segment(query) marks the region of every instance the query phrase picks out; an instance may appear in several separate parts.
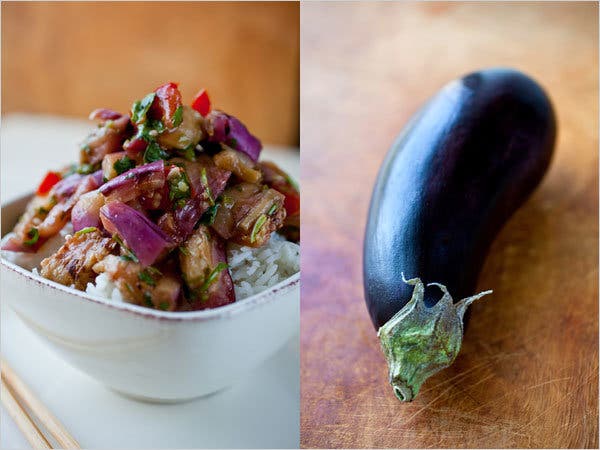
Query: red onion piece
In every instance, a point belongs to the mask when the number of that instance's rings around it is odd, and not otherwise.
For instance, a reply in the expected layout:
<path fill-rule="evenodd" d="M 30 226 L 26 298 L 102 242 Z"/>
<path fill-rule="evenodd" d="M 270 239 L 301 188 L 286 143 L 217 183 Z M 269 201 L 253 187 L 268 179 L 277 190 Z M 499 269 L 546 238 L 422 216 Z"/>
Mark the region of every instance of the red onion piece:
<path fill-rule="evenodd" d="M 100 228 L 101 223 L 99 213 L 101 208 L 105 203 L 105 197 L 97 190 L 95 190 L 82 195 L 71 211 L 71 221 L 75 232 L 87 227 L 95 227 Z"/>
<path fill-rule="evenodd" d="M 258 160 L 262 147 L 261 141 L 251 134 L 242 122 L 233 116 L 215 110 L 209 113 L 206 118 L 206 128 L 209 136 L 207 141 L 222 143 L 249 156 L 255 162 Z"/>
<path fill-rule="evenodd" d="M 96 109 L 90 113 L 89 118 L 90 120 L 99 119 L 104 121 L 109 120 L 116 120 L 124 115 L 111 109 L 104 108 L 100 108 Z"/>
<path fill-rule="evenodd" d="M 18 252 L 27 253 L 36 253 L 39 247 L 43 244 L 39 242 L 33 245 L 27 245 L 22 242 L 22 240 L 15 236 L 11 236 L 11 237 L 3 241 L 0 249 L 4 251 Z"/>
<path fill-rule="evenodd" d="M 128 202 L 140 196 L 163 188 L 165 181 L 164 160 L 159 160 L 154 162 L 136 167 L 108 181 L 100 187 L 100 192 L 106 197 L 108 201 L 118 200 L 124 202 Z"/>
<path fill-rule="evenodd" d="M 113 201 L 100 208 L 100 216 L 102 223 L 107 231 L 113 234 L 117 234 L 121 237 L 125 244 L 137 257 L 141 265 L 146 266 L 152 265 L 157 259 L 174 246 L 174 245 L 162 231 L 149 219 L 141 213 L 133 208 L 119 201 Z"/>
<path fill-rule="evenodd" d="M 104 184 L 103 170 L 101 169 L 91 174 L 93 180 L 96 185 L 96 187 L 99 187 Z"/>
<path fill-rule="evenodd" d="M 68 176 L 60 181 L 54 186 L 53 190 L 53 194 L 60 198 L 66 198 L 71 196 L 75 192 L 77 188 L 84 178 L 84 175 L 75 173 Z"/>
<path fill-rule="evenodd" d="M 134 158 L 140 153 L 145 151 L 148 145 L 147 141 L 140 137 L 135 137 L 131 139 L 131 140 L 124 144 L 123 148 L 127 153 L 128 157 Z"/>

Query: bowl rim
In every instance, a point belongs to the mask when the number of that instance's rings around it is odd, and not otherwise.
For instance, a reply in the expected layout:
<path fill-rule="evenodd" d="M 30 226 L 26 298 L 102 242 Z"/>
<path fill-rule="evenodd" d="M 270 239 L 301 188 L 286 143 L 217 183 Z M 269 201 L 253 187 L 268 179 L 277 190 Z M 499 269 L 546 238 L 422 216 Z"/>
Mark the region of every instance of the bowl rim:
<path fill-rule="evenodd" d="M 194 321 L 206 321 L 227 318 L 269 303 L 273 301 L 279 296 L 289 293 L 299 284 L 301 271 L 298 272 L 265 290 L 230 304 L 215 308 L 196 311 L 185 311 L 175 312 L 156 310 L 124 302 L 118 302 L 102 297 L 89 294 L 42 277 L 7 260 L 0 254 L 0 266 L 17 274 L 48 288 L 79 297 L 79 298 L 110 309 L 121 311 L 143 318 L 165 321 L 187 322 Z M 1 205 L 1 214 L 5 214 L 4 210 L 8 207 L 23 201 L 34 194 L 28 194 L 18 197 Z"/>

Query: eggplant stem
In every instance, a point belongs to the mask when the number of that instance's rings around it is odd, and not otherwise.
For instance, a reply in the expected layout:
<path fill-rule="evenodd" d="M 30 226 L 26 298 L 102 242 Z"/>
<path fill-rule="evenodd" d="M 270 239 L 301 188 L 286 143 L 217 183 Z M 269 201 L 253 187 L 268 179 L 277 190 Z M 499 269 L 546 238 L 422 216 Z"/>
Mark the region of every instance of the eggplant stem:
<path fill-rule="evenodd" d="M 378 336 L 389 367 L 389 379 L 395 394 L 402 401 L 412 401 L 419 391 L 424 381 L 437 372 L 451 365 L 460 350 L 463 336 L 463 317 L 468 306 L 478 299 L 493 292 L 488 290 L 466 298 L 454 303 L 450 294 L 445 286 L 439 283 L 429 283 L 428 286 L 437 286 L 444 295 L 431 309 L 424 304 L 424 294 L 425 288 L 420 278 L 406 279 L 402 272 L 402 279 L 406 283 L 414 286 L 411 299 L 404 307 L 379 329 Z"/>

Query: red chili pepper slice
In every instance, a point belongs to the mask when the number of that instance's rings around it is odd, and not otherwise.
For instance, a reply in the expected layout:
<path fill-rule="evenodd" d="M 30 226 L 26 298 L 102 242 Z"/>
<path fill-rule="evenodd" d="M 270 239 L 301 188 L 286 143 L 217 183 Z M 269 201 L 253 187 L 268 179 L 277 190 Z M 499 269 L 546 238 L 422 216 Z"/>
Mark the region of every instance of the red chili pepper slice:
<path fill-rule="evenodd" d="M 300 211 L 300 199 L 299 194 L 295 191 L 289 191 L 287 192 L 283 192 L 285 196 L 284 202 L 284 206 L 286 210 L 287 216 L 291 216 L 296 213 Z"/>
<path fill-rule="evenodd" d="M 211 105 L 207 90 L 203 89 L 198 92 L 192 104 L 192 108 L 198 112 L 203 116 L 205 116 L 209 113 L 211 109 Z"/>
<path fill-rule="evenodd" d="M 176 83 L 170 82 L 158 87 L 155 91 L 156 95 L 151 108 L 154 113 L 162 119 L 167 128 L 172 128 L 179 125 L 174 123 L 174 121 L 178 108 L 182 108 L 182 98 Z"/>
<path fill-rule="evenodd" d="M 43 179 L 38 188 L 36 192 L 39 195 L 43 195 L 48 193 L 54 185 L 60 181 L 62 177 L 58 173 L 54 172 L 48 172 Z"/>

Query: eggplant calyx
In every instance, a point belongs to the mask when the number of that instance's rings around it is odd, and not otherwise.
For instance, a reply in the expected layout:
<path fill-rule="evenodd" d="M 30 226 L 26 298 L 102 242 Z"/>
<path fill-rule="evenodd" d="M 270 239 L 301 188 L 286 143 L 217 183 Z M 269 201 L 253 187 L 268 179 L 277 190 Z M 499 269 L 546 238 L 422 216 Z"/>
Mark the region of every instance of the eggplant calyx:
<path fill-rule="evenodd" d="M 395 394 L 402 401 L 412 401 L 418 393 L 421 386 L 428 377 L 451 365 L 460 350 L 463 336 L 463 317 L 468 306 L 476 300 L 493 292 L 489 290 L 461 300 L 455 304 L 445 285 L 437 283 L 427 284 L 437 286 L 443 293 L 442 298 L 432 307 L 427 307 L 424 302 L 425 287 L 420 278 L 405 279 L 402 273 L 403 282 L 414 286 L 411 300 L 404 307 L 379 329 L 378 336 L 389 367 L 389 379 Z"/>

